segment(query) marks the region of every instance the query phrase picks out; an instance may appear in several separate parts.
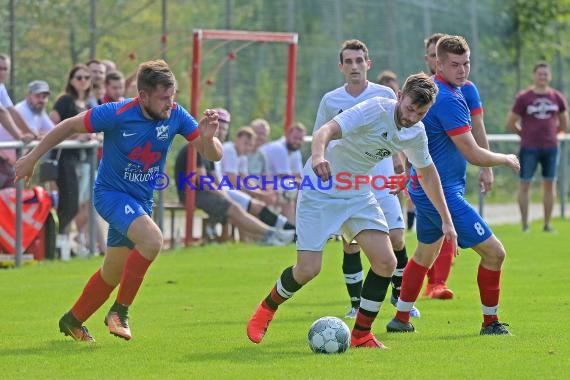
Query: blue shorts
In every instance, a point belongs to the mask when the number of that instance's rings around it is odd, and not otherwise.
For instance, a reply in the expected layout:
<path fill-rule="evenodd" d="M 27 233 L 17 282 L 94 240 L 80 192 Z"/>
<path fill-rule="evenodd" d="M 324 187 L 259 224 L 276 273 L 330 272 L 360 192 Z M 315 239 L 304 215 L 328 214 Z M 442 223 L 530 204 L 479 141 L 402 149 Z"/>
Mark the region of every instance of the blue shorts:
<path fill-rule="evenodd" d="M 444 193 L 458 237 L 458 245 L 462 248 L 470 248 L 485 241 L 493 234 L 489 226 L 472 206 L 464 199 L 462 189 L 455 192 L 445 191 Z M 416 207 L 416 222 L 417 240 L 425 244 L 430 244 L 435 242 L 443 235 L 441 218 L 435 208 L 425 194 L 409 193 Z"/>
<path fill-rule="evenodd" d="M 115 191 L 99 190 L 94 191 L 94 206 L 103 219 L 109 223 L 107 245 L 111 247 L 127 247 L 131 249 L 134 247 L 134 243 L 127 237 L 127 233 L 130 226 L 133 221 L 140 216 L 145 215 L 152 216 L 152 201 L 145 203 L 139 201 L 125 193 Z"/>
<path fill-rule="evenodd" d="M 555 181 L 558 162 L 559 150 L 557 146 L 553 148 L 521 148 L 519 152 L 520 164 L 521 165 L 520 176 L 521 181 L 526 182 L 531 182 L 538 164 L 540 163 L 542 171 L 542 178 L 545 180 Z"/>

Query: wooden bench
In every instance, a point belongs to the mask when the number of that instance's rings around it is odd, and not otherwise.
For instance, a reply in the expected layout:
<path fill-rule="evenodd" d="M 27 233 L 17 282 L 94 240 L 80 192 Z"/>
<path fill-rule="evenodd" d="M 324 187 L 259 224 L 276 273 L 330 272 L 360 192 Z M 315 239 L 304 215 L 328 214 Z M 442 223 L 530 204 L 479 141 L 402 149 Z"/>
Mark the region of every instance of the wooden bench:
<path fill-rule="evenodd" d="M 221 233 L 219 234 L 215 230 L 215 236 L 211 237 L 207 230 L 207 226 L 212 225 L 212 223 L 208 215 L 203 212 L 201 217 L 202 227 L 202 241 L 206 243 L 214 241 L 221 243 L 228 241 L 235 241 L 235 227 L 229 223 L 221 224 Z M 169 212 L 170 222 L 170 234 L 171 240 L 170 247 L 171 249 L 176 248 L 175 229 L 175 219 L 177 211 L 186 211 L 185 206 L 179 202 L 164 202 L 163 207 L 165 212 Z"/>
<path fill-rule="evenodd" d="M 185 207 L 182 203 L 178 202 L 164 202 L 163 206 L 165 213 L 167 210 L 170 214 L 170 237 L 171 239 L 170 244 L 170 248 L 172 249 L 176 248 L 175 229 L 175 217 L 176 211 L 181 211 L 181 210 L 185 211 Z"/>

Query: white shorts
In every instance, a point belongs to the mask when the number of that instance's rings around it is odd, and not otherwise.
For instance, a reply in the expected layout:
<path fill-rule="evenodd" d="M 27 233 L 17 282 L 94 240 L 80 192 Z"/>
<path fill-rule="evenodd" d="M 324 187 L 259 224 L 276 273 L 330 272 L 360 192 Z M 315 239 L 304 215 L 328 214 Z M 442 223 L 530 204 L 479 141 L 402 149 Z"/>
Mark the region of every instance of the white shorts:
<path fill-rule="evenodd" d="M 393 195 L 389 195 L 377 199 L 380 206 L 383 212 L 388 225 L 389 230 L 398 229 L 404 229 L 405 225 L 401 206 L 398 197 Z"/>
<path fill-rule="evenodd" d="M 336 233 L 340 230 L 346 241 L 352 241 L 357 234 L 364 230 L 378 230 L 388 233 L 388 226 L 383 213 L 372 193 L 357 196 L 350 198 L 334 198 L 315 190 L 299 191 L 296 213 L 297 250 L 321 252 L 330 236 Z"/>
<path fill-rule="evenodd" d="M 248 211 L 250 203 L 252 198 L 247 194 L 239 190 L 232 189 L 228 189 L 227 193 L 230 199 L 237 203 L 241 208 L 247 211 Z"/>

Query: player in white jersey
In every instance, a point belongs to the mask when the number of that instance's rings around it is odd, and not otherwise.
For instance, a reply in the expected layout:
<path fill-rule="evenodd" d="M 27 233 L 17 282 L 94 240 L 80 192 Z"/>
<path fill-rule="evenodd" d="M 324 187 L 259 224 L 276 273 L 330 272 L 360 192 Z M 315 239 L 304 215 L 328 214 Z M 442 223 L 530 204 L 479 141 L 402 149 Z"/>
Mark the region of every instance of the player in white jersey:
<path fill-rule="evenodd" d="M 297 265 L 286 268 L 266 298 L 262 300 L 247 325 L 247 335 L 253 343 L 260 343 L 278 307 L 319 273 L 322 265 L 322 251 L 330 235 L 340 230 L 347 241 L 356 240 L 367 256 L 371 266 L 363 285 L 360 303 L 351 337 L 351 347 L 385 348 L 371 333 L 371 326 L 382 305 L 396 265 L 396 261 L 388 235 L 388 227 L 381 209 L 371 190 L 370 174 L 379 161 L 403 150 L 418 172 L 419 181 L 438 211 L 443 224 L 442 231 L 446 238 L 455 241 L 457 236 L 444 198 L 440 180 L 428 150 L 426 132 L 420 120 L 426 114 L 433 102 L 437 93 L 437 86 L 425 73 L 409 76 L 397 100 L 375 97 L 362 102 L 338 115 L 324 125 L 314 136 L 312 144 L 312 155 L 305 165 L 297 205 Z M 333 144 L 328 144 L 333 140 L 338 140 Z"/>
<path fill-rule="evenodd" d="M 346 83 L 342 86 L 325 94 L 320 102 L 315 122 L 313 134 L 324 124 L 340 113 L 365 100 L 377 96 L 396 100 L 396 95 L 392 89 L 386 86 L 367 81 L 367 73 L 372 64 L 365 44 L 358 40 L 347 40 L 343 44 L 339 53 L 340 61 L 338 66 L 345 78 Z M 402 280 L 402 274 L 408 260 L 405 244 L 404 224 L 402 211 L 397 197 L 387 189 L 373 191 L 386 217 L 388 224 L 390 240 L 397 259 L 397 266 L 392 278 L 392 288 L 391 303 L 395 305 L 398 299 Z M 360 254 L 360 248 L 357 243 L 343 240 L 343 273 L 351 303 L 351 307 L 345 318 L 355 318 L 360 301 L 363 279 L 363 269 Z M 373 170 L 373 176 L 383 176 L 390 179 L 394 174 L 394 160 L 390 157 L 381 161 Z M 419 311 L 415 306 L 411 313 L 415 318 L 420 316 Z"/>

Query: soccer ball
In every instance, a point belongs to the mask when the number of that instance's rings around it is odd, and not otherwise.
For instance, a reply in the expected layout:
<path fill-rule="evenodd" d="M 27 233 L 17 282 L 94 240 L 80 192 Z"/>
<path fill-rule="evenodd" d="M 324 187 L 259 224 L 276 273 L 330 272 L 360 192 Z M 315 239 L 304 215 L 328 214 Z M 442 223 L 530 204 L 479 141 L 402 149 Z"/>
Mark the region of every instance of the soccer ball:
<path fill-rule="evenodd" d="M 311 326 L 308 333 L 308 342 L 309 346 L 313 352 L 329 354 L 334 353 L 343 353 L 350 347 L 350 331 L 347 325 L 339 318 L 330 316 L 326 316 L 315 321 Z"/>

